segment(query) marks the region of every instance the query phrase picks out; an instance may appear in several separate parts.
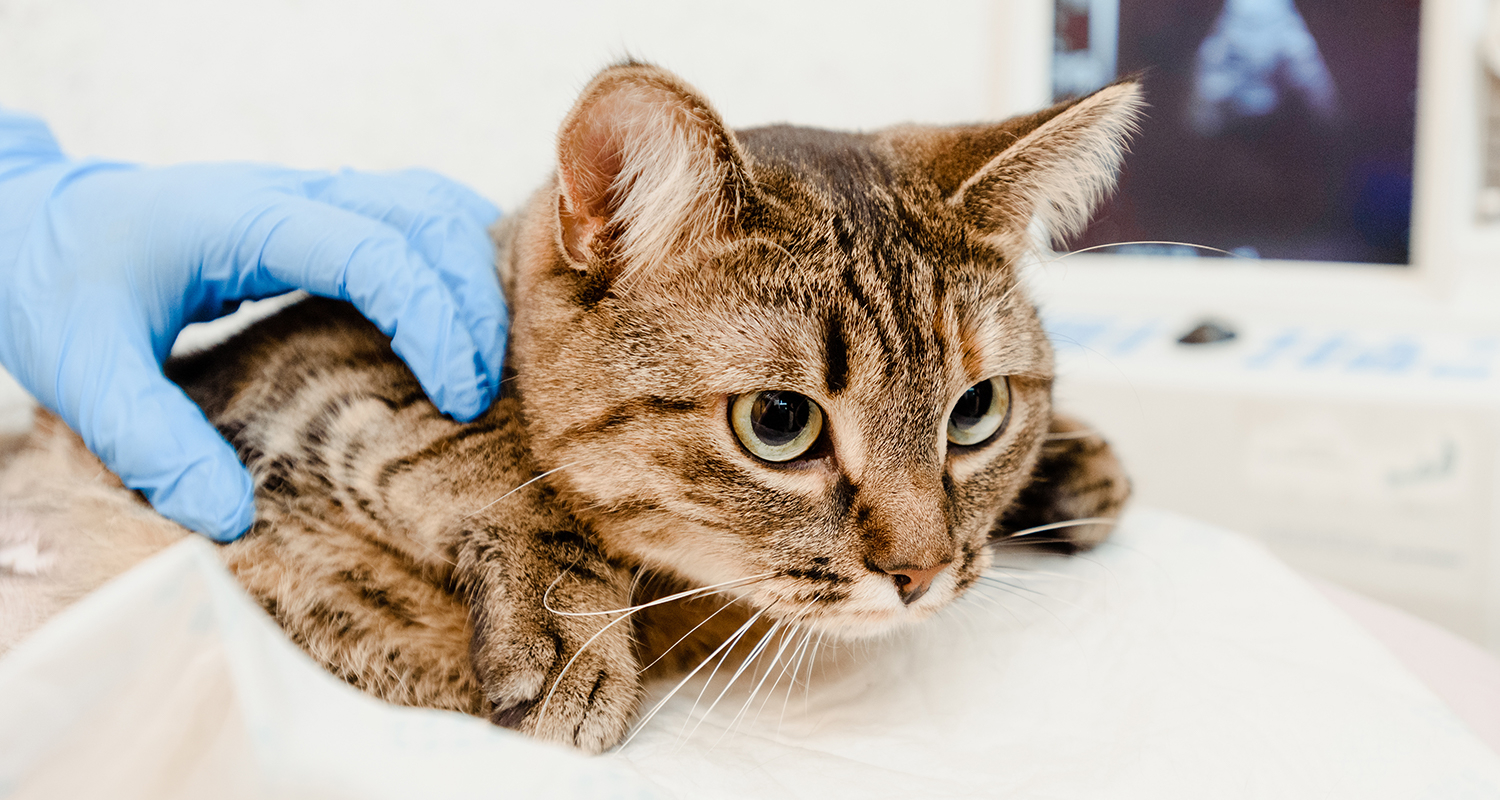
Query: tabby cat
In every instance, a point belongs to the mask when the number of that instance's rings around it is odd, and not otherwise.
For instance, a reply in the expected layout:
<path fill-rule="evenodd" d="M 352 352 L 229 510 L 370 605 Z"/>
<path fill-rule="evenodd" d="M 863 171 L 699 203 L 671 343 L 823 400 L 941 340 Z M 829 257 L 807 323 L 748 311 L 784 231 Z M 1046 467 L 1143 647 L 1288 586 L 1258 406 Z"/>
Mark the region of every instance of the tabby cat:
<path fill-rule="evenodd" d="M 481 419 L 460 425 L 438 413 L 377 330 L 346 304 L 310 298 L 169 369 L 247 462 L 256 480 L 258 517 L 250 534 L 221 550 L 229 569 L 301 647 L 346 681 L 390 702 L 466 711 L 546 739 L 600 752 L 622 740 L 642 700 L 642 664 L 679 621 L 666 603 L 621 625 L 610 611 L 641 603 L 640 577 L 655 576 L 656 597 L 675 588 L 714 587 L 767 616 L 845 638 L 873 635 L 931 616 L 969 588 L 990 564 L 989 543 L 1033 526 L 1116 514 L 1129 486 L 1105 442 L 1051 410 L 1052 352 L 1016 272 L 1034 246 L 1033 224 L 1058 235 L 1077 229 L 1112 183 L 1141 101 L 1137 85 L 1118 83 L 1083 99 L 997 124 L 842 133 L 785 126 L 732 131 L 694 90 L 665 70 L 632 62 L 604 70 L 589 84 L 560 128 L 556 177 L 497 228 L 500 276 L 514 316 L 504 393 Z M 73 594 L 182 534 L 117 484 L 56 419 L 45 419 L 0 482 L 0 495 L 17 504 L 48 493 L 78 537 Z M 1108 522 L 1058 528 L 1063 545 L 1088 548 L 1108 534 Z M 672 665 L 705 653 L 688 643 Z"/>

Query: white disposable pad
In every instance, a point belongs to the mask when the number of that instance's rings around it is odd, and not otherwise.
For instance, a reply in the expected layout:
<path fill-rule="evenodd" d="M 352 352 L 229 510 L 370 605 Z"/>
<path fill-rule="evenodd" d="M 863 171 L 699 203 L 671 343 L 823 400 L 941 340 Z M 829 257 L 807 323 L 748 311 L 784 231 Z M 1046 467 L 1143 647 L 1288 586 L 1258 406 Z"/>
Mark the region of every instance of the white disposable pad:
<path fill-rule="evenodd" d="M 194 538 L 164 552 L 73 607 L 0 662 L 0 796 L 149 798 L 648 797 L 678 798 L 981 797 L 1072 798 L 1500 798 L 1500 761 L 1383 649 L 1304 582 L 1247 539 L 1182 518 L 1143 510 L 1128 516 L 1113 541 L 1082 557 L 1012 557 L 959 604 L 928 623 L 878 642 L 834 648 L 792 637 L 775 669 L 751 665 L 718 700 L 739 662 L 724 664 L 712 682 L 684 686 L 621 750 L 597 759 L 538 743 L 460 715 L 385 706 L 327 675 L 290 644 L 222 569 L 209 543 Z"/>

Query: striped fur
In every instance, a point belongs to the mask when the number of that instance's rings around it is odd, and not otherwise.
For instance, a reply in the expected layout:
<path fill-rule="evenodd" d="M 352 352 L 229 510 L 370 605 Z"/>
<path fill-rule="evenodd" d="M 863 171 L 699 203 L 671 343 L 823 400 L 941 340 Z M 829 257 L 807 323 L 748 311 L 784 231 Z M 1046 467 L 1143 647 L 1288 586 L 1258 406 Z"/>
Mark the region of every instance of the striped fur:
<path fill-rule="evenodd" d="M 1034 524 L 1116 512 L 1129 488 L 1106 444 L 1051 411 L 1052 351 L 1015 272 L 1032 220 L 1073 228 L 1109 185 L 1141 100 L 1132 83 L 1004 124 L 849 134 L 781 126 L 731 133 L 704 99 L 673 75 L 643 64 L 608 68 L 588 86 L 560 131 L 558 177 L 498 229 L 499 267 L 514 316 L 505 393 L 483 417 L 465 426 L 439 415 L 376 329 L 347 306 L 317 298 L 296 305 L 209 352 L 170 364 L 170 374 L 198 401 L 252 469 L 259 491 L 253 532 L 223 550 L 227 564 L 301 647 L 348 682 L 395 702 L 459 710 L 596 752 L 621 738 L 641 701 L 641 668 L 691 613 L 656 613 L 640 632 L 596 612 L 630 606 L 640 576 L 677 588 L 739 582 L 727 591 L 746 607 L 840 637 L 869 636 L 926 618 L 961 594 L 988 566 L 990 541 Z M 780 466 L 757 460 L 738 444 L 727 422 L 732 397 L 761 390 L 795 391 L 817 402 L 826 417 L 825 438 L 803 460 Z M 1006 376 L 1013 397 L 1009 424 L 982 446 L 948 445 L 946 419 L 965 389 L 992 376 Z M 933 570 L 947 563 L 920 600 L 901 602 L 890 565 Z M 1098 524 L 1065 541 L 1088 547 L 1108 533 Z M 58 445 L 34 441 L 34 456 Z"/>

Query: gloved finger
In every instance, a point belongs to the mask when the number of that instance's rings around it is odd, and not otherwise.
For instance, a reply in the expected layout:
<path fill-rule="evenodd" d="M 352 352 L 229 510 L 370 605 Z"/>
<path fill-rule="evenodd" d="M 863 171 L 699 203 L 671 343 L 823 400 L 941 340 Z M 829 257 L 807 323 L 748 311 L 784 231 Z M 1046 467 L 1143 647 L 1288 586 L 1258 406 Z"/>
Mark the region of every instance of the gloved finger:
<path fill-rule="evenodd" d="M 147 344 L 125 337 L 101 338 L 91 341 L 72 340 L 63 347 L 57 396 L 60 416 L 83 438 L 87 446 L 130 488 L 142 491 L 158 512 L 221 543 L 236 539 L 249 528 L 254 518 L 253 482 L 232 448 L 209 423 L 200 409 L 175 385 L 166 379 Z"/>
<path fill-rule="evenodd" d="M 323 296 L 350 301 L 392 340 L 393 349 L 409 366 L 434 404 L 459 420 L 471 420 L 488 407 L 498 386 L 498 365 L 493 373 L 463 319 L 456 299 L 442 279 L 394 229 L 369 218 L 319 202 L 287 196 L 249 218 L 236 254 L 235 272 L 251 268 L 261 276 L 245 296 L 300 289 Z"/>
<path fill-rule="evenodd" d="M 480 228 L 489 228 L 498 218 L 501 212 L 494 204 L 466 186 L 430 170 L 414 169 L 377 173 L 346 169 L 307 184 L 308 197 L 377 218 L 389 207 L 400 206 L 411 209 L 425 209 L 460 216 Z"/>
<path fill-rule="evenodd" d="M 499 210 L 469 189 L 429 171 L 413 170 L 382 174 L 346 171 L 308 183 L 309 197 L 378 220 L 398 230 L 438 273 L 458 301 L 460 314 L 485 357 L 488 376 L 498 383 L 508 317 L 499 285 L 493 246 L 487 228 L 498 218 Z"/>

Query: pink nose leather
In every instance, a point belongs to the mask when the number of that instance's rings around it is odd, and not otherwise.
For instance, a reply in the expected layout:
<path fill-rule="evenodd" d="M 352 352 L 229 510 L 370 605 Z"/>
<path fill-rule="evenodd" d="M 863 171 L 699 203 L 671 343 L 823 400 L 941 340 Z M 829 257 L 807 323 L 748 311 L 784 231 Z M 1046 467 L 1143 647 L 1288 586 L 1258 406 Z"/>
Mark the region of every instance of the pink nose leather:
<path fill-rule="evenodd" d="M 952 561 L 946 561 L 932 568 L 903 567 L 883 568 L 882 571 L 890 575 L 904 604 L 910 605 L 920 599 L 928 591 L 932 582 Z"/>

